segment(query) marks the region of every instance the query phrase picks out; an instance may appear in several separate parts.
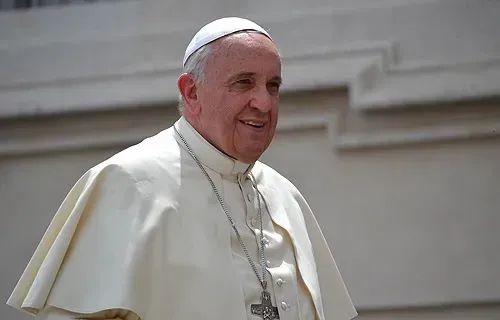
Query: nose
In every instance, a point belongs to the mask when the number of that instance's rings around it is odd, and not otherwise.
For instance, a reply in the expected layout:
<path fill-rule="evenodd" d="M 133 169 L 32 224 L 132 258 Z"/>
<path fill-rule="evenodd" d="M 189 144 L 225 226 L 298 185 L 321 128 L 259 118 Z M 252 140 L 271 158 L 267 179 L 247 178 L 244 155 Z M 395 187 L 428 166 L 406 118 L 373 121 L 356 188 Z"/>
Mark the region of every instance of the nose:
<path fill-rule="evenodd" d="M 252 96 L 253 94 L 250 104 L 251 107 L 257 109 L 262 112 L 265 113 L 269 112 L 271 109 L 273 104 L 274 98 L 267 89 L 266 86 L 259 86 L 253 89 Z"/>

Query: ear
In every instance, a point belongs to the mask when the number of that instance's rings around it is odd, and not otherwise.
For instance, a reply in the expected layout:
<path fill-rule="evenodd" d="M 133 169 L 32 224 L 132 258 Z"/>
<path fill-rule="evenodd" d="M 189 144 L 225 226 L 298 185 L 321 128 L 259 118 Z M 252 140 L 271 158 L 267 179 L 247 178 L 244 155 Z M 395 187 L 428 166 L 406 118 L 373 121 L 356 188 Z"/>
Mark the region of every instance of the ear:
<path fill-rule="evenodd" d="M 197 84 L 191 74 L 183 73 L 185 74 L 180 75 L 177 82 L 179 91 L 182 96 L 184 101 L 185 107 L 190 114 L 197 115 L 200 111 L 200 105 L 197 92 Z"/>

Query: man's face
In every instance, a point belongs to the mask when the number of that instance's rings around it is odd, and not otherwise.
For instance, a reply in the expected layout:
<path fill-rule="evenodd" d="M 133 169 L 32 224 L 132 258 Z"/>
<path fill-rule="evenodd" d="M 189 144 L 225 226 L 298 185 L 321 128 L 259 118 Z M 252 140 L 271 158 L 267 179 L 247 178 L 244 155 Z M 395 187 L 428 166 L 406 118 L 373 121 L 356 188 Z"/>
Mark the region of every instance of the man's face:
<path fill-rule="evenodd" d="M 200 133 L 211 143 L 220 150 L 230 156 L 245 163 L 255 162 L 267 148 L 271 142 L 274 136 L 278 118 L 279 89 L 281 82 L 281 60 L 278 52 L 272 41 L 262 34 L 254 33 L 241 33 L 220 39 L 214 44 L 213 52 L 207 61 L 204 71 L 204 81 L 197 85 L 197 92 L 200 109 L 198 116 L 199 128 Z"/>

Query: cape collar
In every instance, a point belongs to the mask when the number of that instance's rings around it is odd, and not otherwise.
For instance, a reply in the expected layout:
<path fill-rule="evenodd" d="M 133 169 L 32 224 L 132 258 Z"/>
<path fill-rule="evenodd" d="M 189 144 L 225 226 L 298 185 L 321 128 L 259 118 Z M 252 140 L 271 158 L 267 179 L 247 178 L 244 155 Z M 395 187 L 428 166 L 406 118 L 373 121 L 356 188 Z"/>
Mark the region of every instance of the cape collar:
<path fill-rule="evenodd" d="M 196 131 L 186 119 L 182 116 L 174 125 L 177 130 L 185 139 L 201 163 L 212 170 L 217 172 L 226 178 L 233 180 L 237 179 L 237 176 L 245 178 L 253 168 L 254 164 L 247 164 L 234 159 L 224 154 L 207 141 L 200 133 Z M 187 149 L 175 130 L 174 132 L 175 138 L 182 148 Z"/>

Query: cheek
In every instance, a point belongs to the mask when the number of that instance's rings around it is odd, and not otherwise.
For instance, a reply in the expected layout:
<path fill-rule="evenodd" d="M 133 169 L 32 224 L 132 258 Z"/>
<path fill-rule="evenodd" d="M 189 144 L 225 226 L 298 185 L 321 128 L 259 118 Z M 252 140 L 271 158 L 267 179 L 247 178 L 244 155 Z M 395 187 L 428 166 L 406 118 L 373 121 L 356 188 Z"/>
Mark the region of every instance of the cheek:
<path fill-rule="evenodd" d="M 233 127 L 237 122 L 238 117 L 246 112 L 246 108 L 248 105 L 248 100 L 243 98 L 237 99 L 228 99 L 223 105 L 221 109 L 222 114 L 222 118 L 224 118 L 226 123 L 233 123 Z"/>
<path fill-rule="evenodd" d="M 271 110 L 271 115 L 273 119 L 273 122 L 277 122 L 279 113 L 279 100 L 278 100 Z"/>
<path fill-rule="evenodd" d="M 228 140 L 232 139 L 237 123 L 237 110 L 235 110 L 228 105 L 223 105 L 222 107 L 218 107 L 216 111 L 213 116 L 211 125 L 214 131 L 219 133 L 221 139 Z"/>

